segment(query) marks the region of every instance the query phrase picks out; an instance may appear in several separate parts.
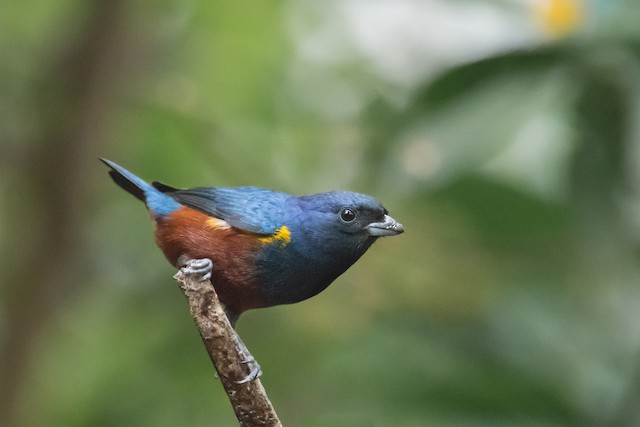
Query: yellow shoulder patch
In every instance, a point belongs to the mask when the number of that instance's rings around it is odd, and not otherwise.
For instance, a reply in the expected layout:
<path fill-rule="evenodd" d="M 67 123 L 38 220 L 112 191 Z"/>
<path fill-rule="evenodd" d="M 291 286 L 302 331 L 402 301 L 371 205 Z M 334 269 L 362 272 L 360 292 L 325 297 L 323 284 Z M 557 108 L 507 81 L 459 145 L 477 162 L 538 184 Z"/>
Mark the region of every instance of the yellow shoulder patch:
<path fill-rule="evenodd" d="M 264 237 L 259 239 L 260 242 L 267 244 L 269 243 L 278 244 L 285 246 L 289 244 L 291 240 L 291 234 L 289 230 L 286 226 L 282 226 L 279 230 L 272 235 L 268 237 Z"/>
<path fill-rule="evenodd" d="M 205 223 L 209 227 L 213 229 L 227 229 L 231 228 L 230 223 L 229 225 L 226 221 L 216 218 L 212 217 L 207 219 Z"/>

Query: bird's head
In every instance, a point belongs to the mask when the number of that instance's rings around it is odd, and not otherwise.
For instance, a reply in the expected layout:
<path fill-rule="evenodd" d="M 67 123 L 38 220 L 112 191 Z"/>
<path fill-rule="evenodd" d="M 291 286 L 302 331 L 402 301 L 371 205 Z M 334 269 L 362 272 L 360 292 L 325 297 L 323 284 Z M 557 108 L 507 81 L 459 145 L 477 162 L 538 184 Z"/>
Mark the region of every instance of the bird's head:
<path fill-rule="evenodd" d="M 335 253 L 336 255 L 353 256 L 357 259 L 366 251 L 377 238 L 396 235 L 404 232 L 403 226 L 390 216 L 385 208 L 375 199 L 366 195 L 352 192 L 340 191 L 336 191 L 299 197 L 297 202 L 300 210 L 296 214 L 298 225 L 304 232 L 307 245 L 312 245 L 324 252 Z"/>

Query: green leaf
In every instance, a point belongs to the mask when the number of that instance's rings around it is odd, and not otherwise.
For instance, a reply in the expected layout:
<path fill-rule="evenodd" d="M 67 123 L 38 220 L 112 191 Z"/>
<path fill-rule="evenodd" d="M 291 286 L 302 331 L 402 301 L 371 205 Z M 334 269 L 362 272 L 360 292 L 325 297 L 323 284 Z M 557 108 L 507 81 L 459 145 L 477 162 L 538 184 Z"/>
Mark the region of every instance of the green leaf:
<path fill-rule="evenodd" d="M 513 51 L 456 67 L 448 70 L 425 86 L 414 99 L 412 108 L 424 112 L 428 112 L 442 108 L 454 101 L 467 96 L 469 92 L 476 90 L 501 80 L 515 76 L 524 76 L 542 73 L 565 63 L 570 52 L 566 45 L 558 45 L 544 46 L 529 50 Z"/>

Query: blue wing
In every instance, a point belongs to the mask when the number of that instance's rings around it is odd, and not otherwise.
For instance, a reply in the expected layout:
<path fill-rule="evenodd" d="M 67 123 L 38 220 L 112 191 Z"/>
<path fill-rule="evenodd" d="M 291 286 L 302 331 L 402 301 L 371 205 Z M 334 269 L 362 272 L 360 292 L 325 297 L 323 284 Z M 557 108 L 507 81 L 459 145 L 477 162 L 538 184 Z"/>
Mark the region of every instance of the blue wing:
<path fill-rule="evenodd" d="M 284 223 L 286 202 L 291 196 L 287 194 L 256 187 L 217 188 L 219 187 L 196 188 L 181 190 L 170 187 L 154 181 L 153 186 L 183 205 L 200 211 L 210 216 L 224 220 L 234 227 L 258 234 L 270 234 L 276 232 Z"/>

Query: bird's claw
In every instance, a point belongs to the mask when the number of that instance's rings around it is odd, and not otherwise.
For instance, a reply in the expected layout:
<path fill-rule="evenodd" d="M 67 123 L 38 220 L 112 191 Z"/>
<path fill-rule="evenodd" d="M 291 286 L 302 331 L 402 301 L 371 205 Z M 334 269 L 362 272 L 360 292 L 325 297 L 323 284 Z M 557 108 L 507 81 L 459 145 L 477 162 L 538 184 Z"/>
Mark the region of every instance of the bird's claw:
<path fill-rule="evenodd" d="M 245 365 L 249 368 L 249 373 L 245 377 L 240 380 L 236 381 L 235 380 L 236 384 L 243 384 L 252 381 L 256 379 L 263 374 L 260 365 L 256 360 L 251 354 L 237 333 L 233 336 L 236 346 L 236 348 L 241 358 L 241 363 Z"/>
<path fill-rule="evenodd" d="M 211 260 L 207 258 L 201 259 L 188 259 L 184 261 L 183 266 L 179 269 L 183 274 L 194 277 L 199 281 L 202 282 L 206 281 L 210 279 L 212 275 L 212 270 L 213 264 Z"/>
<path fill-rule="evenodd" d="M 234 382 L 237 384 L 243 384 L 254 380 L 261 376 L 262 374 L 261 368 L 257 361 L 252 357 L 251 360 L 248 360 L 241 362 L 245 364 L 250 368 L 250 372 L 243 379 Z"/>

